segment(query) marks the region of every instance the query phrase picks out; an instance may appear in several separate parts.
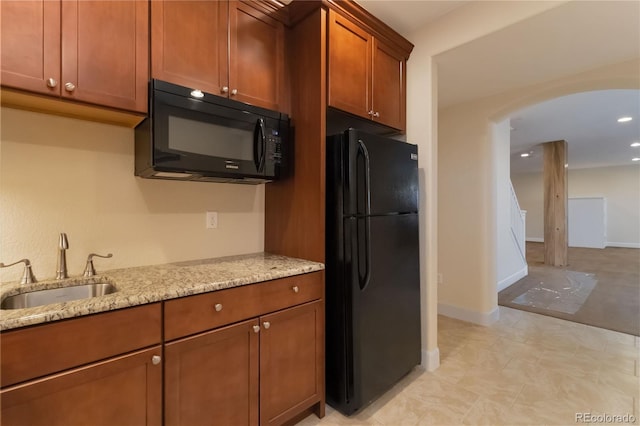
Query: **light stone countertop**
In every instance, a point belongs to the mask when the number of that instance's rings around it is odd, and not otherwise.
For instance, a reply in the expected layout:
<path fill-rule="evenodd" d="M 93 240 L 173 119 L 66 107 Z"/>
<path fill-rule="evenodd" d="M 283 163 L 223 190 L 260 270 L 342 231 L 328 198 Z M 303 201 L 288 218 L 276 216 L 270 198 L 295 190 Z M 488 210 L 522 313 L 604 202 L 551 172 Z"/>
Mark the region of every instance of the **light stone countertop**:
<path fill-rule="evenodd" d="M 74 277 L 61 281 L 49 280 L 27 285 L 21 285 L 16 282 L 0 284 L 0 300 L 13 295 L 23 292 L 96 282 L 109 282 L 117 288 L 115 293 L 97 297 L 30 308 L 5 310 L 0 308 L 0 330 L 5 330 L 124 308 L 265 281 L 317 271 L 325 269 L 322 263 L 264 253 L 253 254 L 111 270 L 90 278 Z"/>

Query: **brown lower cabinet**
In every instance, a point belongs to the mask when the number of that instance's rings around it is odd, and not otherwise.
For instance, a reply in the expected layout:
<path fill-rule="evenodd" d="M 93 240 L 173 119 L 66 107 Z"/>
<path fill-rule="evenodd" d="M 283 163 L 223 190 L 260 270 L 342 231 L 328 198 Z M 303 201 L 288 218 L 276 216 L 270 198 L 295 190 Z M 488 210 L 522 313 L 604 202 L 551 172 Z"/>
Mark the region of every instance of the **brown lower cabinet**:
<path fill-rule="evenodd" d="M 255 312 L 262 306 L 264 314 L 225 326 L 221 326 L 166 343 L 165 348 L 165 422 L 167 426 L 203 424 L 214 425 L 279 425 L 284 424 L 313 409 L 321 417 L 324 413 L 324 307 L 322 299 L 322 273 L 314 273 L 170 301 L 165 304 L 165 330 L 170 330 L 166 323 L 172 322 L 173 313 L 188 311 L 201 313 L 200 318 L 217 325 L 216 316 L 236 319 L 237 310 Z M 271 312 L 271 302 L 281 304 L 290 294 L 293 298 L 286 305 L 296 305 Z M 307 301 L 316 294 L 317 300 Z"/>
<path fill-rule="evenodd" d="M 100 362 L 8 388 L 1 391 L 1 425 L 58 426 L 81 425 L 107 426 L 120 425 L 161 425 L 162 421 L 162 367 L 160 363 L 161 345 L 153 348 Z M 83 350 L 80 343 L 78 350 Z"/>
<path fill-rule="evenodd" d="M 186 338 L 166 345 L 165 354 L 165 420 L 167 426 L 204 424 L 225 426 L 230 425 L 257 425 L 270 425 L 283 424 L 319 401 L 322 390 L 322 350 L 319 338 L 322 334 L 322 303 L 317 301 Z"/>
<path fill-rule="evenodd" d="M 0 422 L 3 426 L 138 425 L 279 425 L 294 421 L 313 411 L 319 416 L 324 416 L 324 272 L 311 273 L 119 310 L 8 331 L 1 333 L 0 358 Z"/>

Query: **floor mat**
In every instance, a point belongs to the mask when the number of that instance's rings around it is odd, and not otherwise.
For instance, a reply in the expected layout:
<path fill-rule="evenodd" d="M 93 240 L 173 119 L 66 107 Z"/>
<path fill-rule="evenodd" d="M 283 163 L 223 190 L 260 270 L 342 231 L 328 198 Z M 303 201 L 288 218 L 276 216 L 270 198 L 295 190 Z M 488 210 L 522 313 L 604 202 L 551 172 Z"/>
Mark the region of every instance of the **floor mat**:
<path fill-rule="evenodd" d="M 536 308 L 546 309 L 569 314 L 573 314 L 579 310 L 587 299 L 598 282 L 593 274 L 564 270 L 557 274 L 557 280 L 546 281 L 542 281 L 536 286 L 530 288 L 525 292 L 512 300 L 512 303 L 528 306 Z"/>
<path fill-rule="evenodd" d="M 527 242 L 526 247 L 529 275 L 498 293 L 498 301 L 499 305 L 527 311 L 633 335 L 640 336 L 640 249 L 608 247 L 604 249 L 576 248 L 568 247 L 569 265 L 565 268 L 553 267 L 544 264 L 544 244 Z M 564 290 L 567 300 L 561 298 Z M 593 287 L 589 284 L 593 277 Z M 585 274 L 581 277 L 574 274 Z"/>

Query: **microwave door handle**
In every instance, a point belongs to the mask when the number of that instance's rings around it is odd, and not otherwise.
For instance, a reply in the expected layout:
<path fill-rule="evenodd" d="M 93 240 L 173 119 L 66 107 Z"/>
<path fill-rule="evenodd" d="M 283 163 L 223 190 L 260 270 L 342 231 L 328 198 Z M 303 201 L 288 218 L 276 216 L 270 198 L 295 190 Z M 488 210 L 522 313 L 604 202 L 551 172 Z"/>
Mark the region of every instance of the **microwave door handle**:
<path fill-rule="evenodd" d="M 264 162 L 264 158 L 266 149 L 265 132 L 265 126 L 264 119 L 260 118 L 256 121 L 256 126 L 254 134 L 254 163 L 256 167 L 257 172 L 261 172 L 263 168 Z"/>

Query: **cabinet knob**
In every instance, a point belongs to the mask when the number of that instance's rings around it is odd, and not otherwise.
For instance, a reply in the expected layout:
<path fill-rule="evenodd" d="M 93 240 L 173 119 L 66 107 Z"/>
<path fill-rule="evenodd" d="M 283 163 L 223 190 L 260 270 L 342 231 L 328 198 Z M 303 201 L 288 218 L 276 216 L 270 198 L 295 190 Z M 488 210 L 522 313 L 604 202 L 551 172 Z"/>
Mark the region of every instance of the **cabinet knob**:
<path fill-rule="evenodd" d="M 374 111 L 373 116 L 377 118 L 378 117 L 380 116 L 379 112 L 375 112 Z"/>
<path fill-rule="evenodd" d="M 47 86 L 51 88 L 53 88 L 57 86 L 58 82 L 53 78 L 49 78 L 47 81 Z"/>
<path fill-rule="evenodd" d="M 214 305 L 214 308 L 216 312 L 220 312 L 223 308 L 222 304 L 218 303 Z"/>
<path fill-rule="evenodd" d="M 65 85 L 65 90 L 69 92 L 73 92 L 75 90 L 76 86 L 70 82 L 67 82 Z"/>
<path fill-rule="evenodd" d="M 221 89 L 221 93 L 228 93 L 229 89 L 227 86 L 223 86 Z"/>
<path fill-rule="evenodd" d="M 238 92 L 238 90 L 236 89 L 232 89 L 231 92 L 231 96 L 235 96 Z"/>
<path fill-rule="evenodd" d="M 254 333 L 258 333 L 260 330 L 260 326 L 258 325 L 254 325 L 253 328 Z"/>
<path fill-rule="evenodd" d="M 263 322 L 263 325 L 265 329 L 269 329 L 270 327 L 270 322 L 265 322 L 267 321 Z"/>
<path fill-rule="evenodd" d="M 152 364 L 154 365 L 158 365 L 161 361 L 161 357 L 157 355 L 153 355 L 152 358 Z"/>
<path fill-rule="evenodd" d="M 369 110 L 371 111 L 368 111 L 368 115 L 373 116 L 374 115 L 374 111 L 373 110 Z"/>
<path fill-rule="evenodd" d="M 295 292 L 293 293 L 298 293 L 299 291 L 299 287 L 297 286 L 293 286 L 292 289 Z"/>

